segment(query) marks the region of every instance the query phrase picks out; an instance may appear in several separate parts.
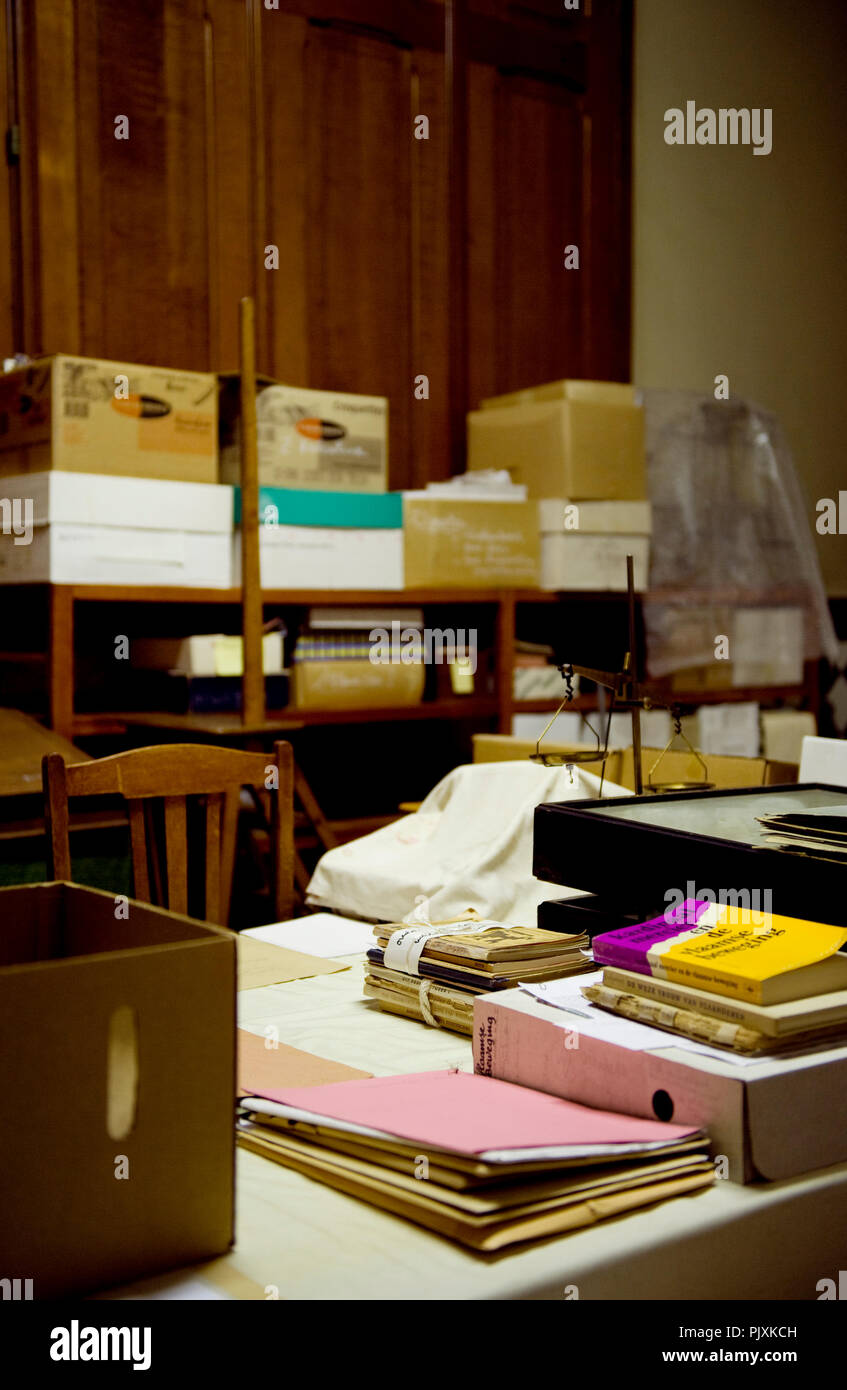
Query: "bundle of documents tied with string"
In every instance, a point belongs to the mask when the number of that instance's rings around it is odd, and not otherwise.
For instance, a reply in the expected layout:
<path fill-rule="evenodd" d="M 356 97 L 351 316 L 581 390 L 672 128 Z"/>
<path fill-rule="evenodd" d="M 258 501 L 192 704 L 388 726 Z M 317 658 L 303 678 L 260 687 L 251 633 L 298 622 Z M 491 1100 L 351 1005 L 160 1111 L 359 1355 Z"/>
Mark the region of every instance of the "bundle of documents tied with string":
<path fill-rule="evenodd" d="M 847 928 L 745 909 L 734 905 L 689 899 L 655 919 L 593 937 L 594 962 L 604 967 L 602 982 L 587 984 L 581 992 L 598 1006 L 643 1023 L 739 1053 L 763 1055 L 842 1042 L 847 1036 L 847 957 L 841 949 L 847 942 Z"/>
<path fill-rule="evenodd" d="M 603 1111 L 489 1077 L 451 1070 L 265 1091 L 243 1098 L 238 1128 L 239 1144 L 313 1179 L 483 1252 L 590 1225 L 629 1210 L 708 1188 L 714 1177 L 706 1136 L 695 1127 Z"/>
<path fill-rule="evenodd" d="M 374 927 L 375 945 L 367 951 L 364 987 L 365 996 L 375 999 L 383 1009 L 436 1026 L 467 1034 L 472 1033 L 474 996 L 527 983 L 546 981 L 591 968 L 589 940 L 586 934 L 567 934 L 469 917 L 438 924 L 385 924 Z"/>

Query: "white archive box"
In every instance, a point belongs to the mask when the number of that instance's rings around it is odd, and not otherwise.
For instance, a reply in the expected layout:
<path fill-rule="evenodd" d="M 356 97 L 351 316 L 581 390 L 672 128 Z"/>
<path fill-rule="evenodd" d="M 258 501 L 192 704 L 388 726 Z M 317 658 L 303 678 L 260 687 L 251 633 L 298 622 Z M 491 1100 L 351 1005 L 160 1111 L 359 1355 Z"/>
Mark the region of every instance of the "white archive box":
<path fill-rule="evenodd" d="M 404 588 L 404 552 L 402 529 L 367 529 L 277 524 L 260 527 L 260 562 L 261 582 L 263 589 L 362 589 L 397 590 Z M 234 538 L 234 573 L 240 574 L 241 536 L 237 532 Z"/>
<path fill-rule="evenodd" d="M 696 1125 L 709 1132 L 712 1156 L 725 1155 L 730 1181 L 780 1180 L 847 1160 L 847 1129 L 844 1098 L 847 1093 L 847 1045 L 809 1052 L 802 1055 L 737 1062 L 674 1045 L 674 1035 L 667 1033 L 667 1045 L 650 1050 L 624 1046 L 581 1031 L 579 1018 L 515 989 L 478 997 L 474 1003 L 474 1070 L 594 1107 Z"/>
<path fill-rule="evenodd" d="M 232 488 L 223 485 L 53 471 L 8 477 L 0 482 L 0 499 L 11 499 L 18 519 L 32 518 L 30 538 L 0 532 L 0 583 L 42 582 L 120 585 L 155 585 L 224 588 L 232 586 Z"/>
<path fill-rule="evenodd" d="M 541 540 L 541 588 L 549 590 L 596 590 L 625 591 L 627 581 L 626 556 L 633 554 L 635 588 L 645 590 L 648 583 L 651 522 L 651 504 L 645 500 L 595 500 L 571 502 L 566 499 L 541 499 L 538 503 L 538 515 Z"/>

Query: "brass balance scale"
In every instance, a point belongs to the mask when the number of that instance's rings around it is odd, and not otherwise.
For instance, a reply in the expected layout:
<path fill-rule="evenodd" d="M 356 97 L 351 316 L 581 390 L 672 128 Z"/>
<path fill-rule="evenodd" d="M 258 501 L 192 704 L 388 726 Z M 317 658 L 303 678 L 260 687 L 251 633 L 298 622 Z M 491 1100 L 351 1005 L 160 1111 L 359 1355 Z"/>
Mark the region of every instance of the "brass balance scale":
<path fill-rule="evenodd" d="M 633 557 L 627 556 L 627 581 L 629 636 L 629 647 L 619 672 L 604 671 L 567 663 L 559 667 L 565 683 L 565 696 L 539 737 L 531 760 L 549 767 L 601 761 L 602 767 L 599 793 L 601 797 L 608 753 L 608 741 L 612 712 L 629 710 L 631 714 L 635 795 L 712 790 L 715 784 L 708 779 L 708 768 L 702 756 L 682 731 L 679 708 L 668 701 L 663 691 L 639 678 L 640 663 L 637 651 Z M 542 752 L 541 744 L 564 708 L 573 700 L 573 675 L 579 675 L 611 692 L 605 738 L 601 743 L 600 733 L 585 719 L 596 740 L 596 748 L 556 754 Z M 649 770 L 645 788 L 642 769 L 641 712 L 653 709 L 667 709 L 673 719 L 673 734 Z M 654 773 L 677 739 L 681 739 L 697 761 L 704 774 L 702 780 L 654 782 Z"/>

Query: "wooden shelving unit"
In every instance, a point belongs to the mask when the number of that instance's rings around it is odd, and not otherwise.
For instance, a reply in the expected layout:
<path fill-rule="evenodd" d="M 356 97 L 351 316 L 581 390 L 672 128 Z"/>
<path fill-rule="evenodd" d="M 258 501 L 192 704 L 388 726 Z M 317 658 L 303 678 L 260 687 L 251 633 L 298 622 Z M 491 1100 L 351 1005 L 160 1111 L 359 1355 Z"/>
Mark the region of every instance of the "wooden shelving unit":
<path fill-rule="evenodd" d="M 554 699 L 514 701 L 512 693 L 513 654 L 517 612 L 521 605 L 591 604 L 620 603 L 624 596 L 618 593 L 558 593 L 530 590 L 434 589 L 376 590 L 262 590 L 262 611 L 275 607 L 295 609 L 317 606 L 413 606 L 431 610 L 453 606 L 485 610 L 494 631 L 494 693 L 432 699 L 415 706 L 350 710 L 298 710 L 292 707 L 266 713 L 263 718 L 247 724 L 239 715 L 178 715 L 162 712 L 113 710 L 103 715 L 74 712 L 74 636 L 78 606 L 87 604 L 240 605 L 242 589 L 188 589 L 179 587 L 52 585 L 4 586 L 3 593 L 9 598 L 26 590 L 46 590 L 49 617 L 46 657 L 50 725 L 68 739 L 122 733 L 130 727 L 160 728 L 213 738 L 260 735 L 315 726 L 426 720 L 468 720 L 509 733 L 514 713 L 551 713 L 559 702 Z M 676 704 L 688 706 L 728 701 L 800 702 L 817 709 L 817 667 L 808 662 L 803 685 L 668 693 Z M 569 707 L 578 712 L 597 708 L 596 695 L 582 692 Z M 39 654 L 3 652 L 6 659 L 36 661 Z"/>

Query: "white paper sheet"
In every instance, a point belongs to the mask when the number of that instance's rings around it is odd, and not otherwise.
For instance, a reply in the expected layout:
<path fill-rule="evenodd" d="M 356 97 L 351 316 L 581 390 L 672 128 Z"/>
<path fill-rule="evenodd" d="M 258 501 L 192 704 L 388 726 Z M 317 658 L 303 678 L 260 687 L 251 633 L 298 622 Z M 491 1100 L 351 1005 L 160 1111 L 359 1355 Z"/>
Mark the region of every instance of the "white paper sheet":
<path fill-rule="evenodd" d="M 375 943 L 371 925 L 349 918 L 325 912 L 320 912 L 301 918 L 248 929 L 243 934 L 277 945 L 325 958 L 333 958 L 363 953 Z"/>

